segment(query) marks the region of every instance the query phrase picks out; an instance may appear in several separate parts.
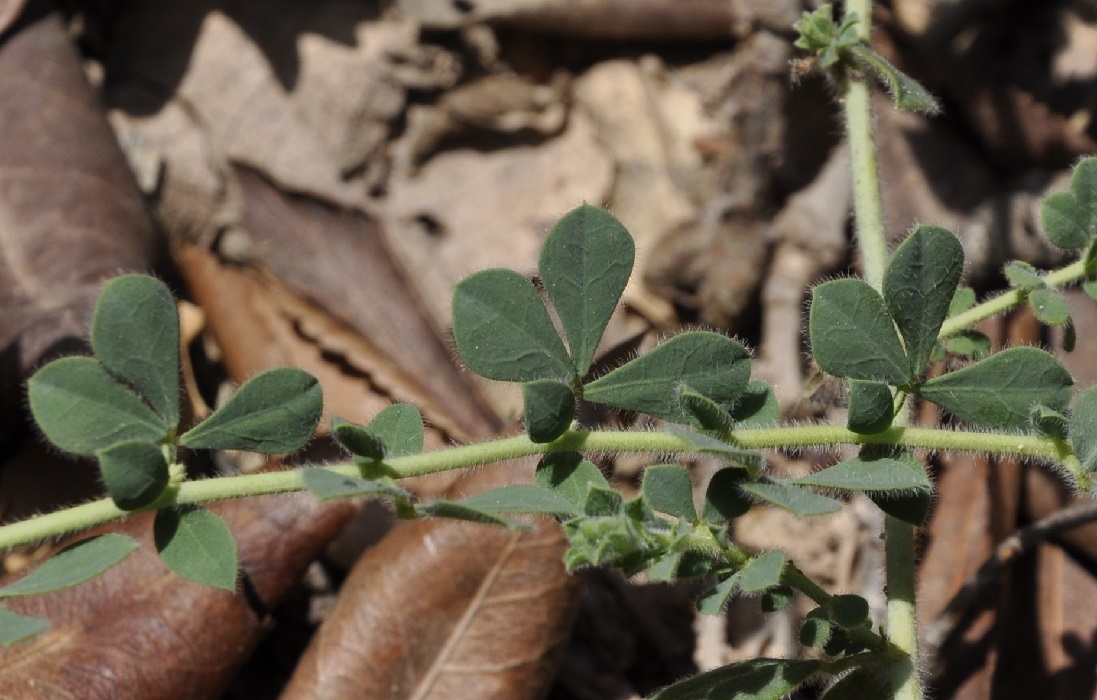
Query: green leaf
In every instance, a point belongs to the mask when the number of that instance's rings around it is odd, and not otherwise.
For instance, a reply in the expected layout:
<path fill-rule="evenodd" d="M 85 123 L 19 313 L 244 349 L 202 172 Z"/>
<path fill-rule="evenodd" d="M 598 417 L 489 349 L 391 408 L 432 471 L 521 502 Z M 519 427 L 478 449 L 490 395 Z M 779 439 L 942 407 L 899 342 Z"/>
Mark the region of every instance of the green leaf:
<path fill-rule="evenodd" d="M 124 510 L 134 510 L 150 505 L 162 494 L 169 481 L 169 466 L 159 445 L 143 441 L 125 441 L 100 450 L 96 454 L 102 475 L 109 494 L 117 506 Z"/>
<path fill-rule="evenodd" d="M 870 492 L 866 495 L 886 514 L 917 527 L 924 525 L 931 509 L 933 501 L 933 490 L 926 489 L 908 493 L 891 491 L 887 492 Z"/>
<path fill-rule="evenodd" d="M 650 696 L 647 700 L 780 700 L 821 668 L 821 662 L 813 660 L 802 661 L 758 658 L 727 665 L 692 677 L 674 684 Z"/>
<path fill-rule="evenodd" d="M 687 550 L 682 553 L 675 574 L 675 578 L 697 578 L 711 575 L 721 566 L 707 553 L 694 550 Z"/>
<path fill-rule="evenodd" d="M 332 420 L 332 435 L 337 443 L 357 458 L 368 461 L 377 461 L 385 459 L 386 447 L 383 439 L 366 428 L 334 416 Z"/>
<path fill-rule="evenodd" d="M 1011 262 L 1004 266 L 1003 271 L 1008 281 L 1011 286 L 1023 290 L 1028 291 L 1045 288 L 1046 284 L 1036 268 L 1030 264 L 1024 261 L 1017 260 Z"/>
<path fill-rule="evenodd" d="M 864 626 L 869 620 L 869 605 L 866 599 L 858 595 L 850 594 L 833 595 L 827 607 L 830 619 L 835 623 L 848 630 Z"/>
<path fill-rule="evenodd" d="M 538 465 L 534 483 L 552 490 L 581 511 L 586 501 L 588 492 L 592 486 L 610 490 L 610 485 L 597 467 L 592 463 L 584 459 L 581 454 L 571 452 L 549 453 L 543 457 Z"/>
<path fill-rule="evenodd" d="M 680 410 L 690 424 L 703 430 L 715 431 L 720 432 L 729 430 L 733 427 L 734 421 L 730 413 L 721 406 L 707 397 L 693 390 L 686 383 L 680 383 L 676 389 Z"/>
<path fill-rule="evenodd" d="M 647 579 L 651 582 L 667 582 L 672 581 L 677 577 L 676 574 L 679 564 L 683 556 L 683 552 L 679 551 L 673 551 L 656 562 L 652 566 L 647 569 Z"/>
<path fill-rule="evenodd" d="M 867 435 L 879 433 L 891 426 L 894 415 L 894 400 L 890 388 L 885 384 L 880 382 L 852 379 L 850 386 L 847 426 L 851 431 Z"/>
<path fill-rule="evenodd" d="M 945 339 L 944 346 L 948 351 L 960 356 L 969 357 L 980 359 L 987 356 L 991 350 L 991 343 L 988 337 L 982 332 L 971 330 L 964 330 Z"/>
<path fill-rule="evenodd" d="M 1070 319 L 1070 311 L 1067 301 L 1059 292 L 1048 289 L 1036 289 L 1029 293 L 1028 299 L 1031 307 L 1038 320 L 1049 325 L 1059 325 L 1067 323 Z"/>
<path fill-rule="evenodd" d="M 768 480 L 752 483 L 745 483 L 740 486 L 741 490 L 755 496 L 760 499 L 785 509 L 800 517 L 807 517 L 832 513 L 841 509 L 842 504 L 834 499 L 817 494 L 793 484 Z"/>
<path fill-rule="evenodd" d="M 416 513 L 426 516 L 473 522 L 510 528 L 523 528 L 528 527 L 526 524 L 500 517 L 496 513 L 485 511 L 456 501 L 441 500 L 424 504 L 416 504 L 414 508 Z"/>
<path fill-rule="evenodd" d="M 963 270 L 964 256 L 962 247 L 954 235 L 946 229 L 929 226 L 918 226 L 903 242 L 894 253 L 887 267 L 883 283 L 883 296 L 886 306 L 906 343 L 909 373 L 916 376 L 922 372 L 937 341 L 937 335 L 947 315 Z"/>
<path fill-rule="evenodd" d="M 562 435 L 567 431 L 575 417 L 576 403 L 572 388 L 567 384 L 552 380 L 538 380 L 523 384 L 524 415 L 527 431 L 531 441 L 538 443 L 549 443 Z"/>
<path fill-rule="evenodd" d="M 1059 192 L 1049 195 L 1042 203 L 1042 221 L 1045 232 L 1051 242 L 1058 247 L 1069 250 L 1079 248 L 1086 245 L 1093 230 L 1093 214 L 1080 206 L 1070 192 Z"/>
<path fill-rule="evenodd" d="M 0 647 L 9 647 L 19 642 L 41 633 L 49 628 L 49 621 L 44 618 L 25 616 L 14 612 L 0 605 Z"/>
<path fill-rule="evenodd" d="M 648 504 L 655 510 L 676 517 L 692 521 L 697 518 L 692 496 L 692 481 L 687 470 L 679 465 L 653 465 L 646 469 L 643 476 L 641 491 Z"/>
<path fill-rule="evenodd" d="M 24 577 L 0 589 L 0 599 L 46 593 L 66 588 L 89 580 L 123 560 L 140 546 L 134 539 L 125 535 L 109 533 L 83 540 L 67 547 L 51 557 Z"/>
<path fill-rule="evenodd" d="M 1097 278 L 1091 278 L 1093 279 L 1088 279 L 1083 282 L 1083 291 L 1092 299 L 1097 300 Z"/>
<path fill-rule="evenodd" d="M 523 382 L 541 379 L 552 379 L 569 382 L 576 377 L 573 365 L 541 299 L 533 285 L 523 275 L 511 270 L 491 269 L 474 274 L 455 286 L 453 301 L 453 331 L 458 352 L 470 369 L 480 375 L 494 380 Z"/>
<path fill-rule="evenodd" d="M 790 482 L 799 485 L 861 491 L 899 491 L 915 489 L 931 489 L 931 483 L 922 469 L 914 470 L 900 460 L 893 457 L 863 451 L 862 455 L 842 462 L 823 470 Z"/>
<path fill-rule="evenodd" d="M 230 591 L 235 591 L 238 568 L 236 541 L 226 523 L 218 516 L 206 509 L 196 506 L 175 506 L 159 510 L 156 515 L 153 530 L 155 544 L 163 562 L 178 575 L 187 580 Z"/>
<path fill-rule="evenodd" d="M 1068 428 L 1068 418 L 1062 413 L 1041 405 L 1036 405 L 1031 408 L 1030 419 L 1030 424 L 1037 434 L 1055 439 L 1067 439 L 1069 433 Z"/>
<path fill-rule="evenodd" d="M 909 473 L 907 479 L 912 482 L 924 482 L 925 486 L 909 490 L 889 490 L 869 491 L 867 495 L 885 513 L 910 524 L 921 526 L 927 518 L 932 505 L 933 495 L 932 483 L 928 481 L 924 467 L 915 457 L 904 449 L 883 445 L 866 445 L 861 448 L 859 459 L 870 462 L 881 459 L 889 459 L 895 463 L 890 465 L 892 470 L 906 469 Z"/>
<path fill-rule="evenodd" d="M 165 437 L 173 426 L 169 425 L 125 386 L 112 377 L 97 360 L 86 357 L 69 357 L 50 362 L 35 373 L 27 383 L 30 407 L 36 421 L 50 442 L 66 452 L 84 456 L 93 456 L 96 451 L 121 441 L 132 440 L 159 441 Z"/>
<path fill-rule="evenodd" d="M 607 517 L 582 517 L 569 520 L 564 523 L 564 530 L 570 545 L 564 557 L 566 568 L 570 571 L 580 567 L 613 562 L 627 575 L 641 571 L 666 555 L 665 544 L 647 534 L 632 517 L 622 515 Z"/>
<path fill-rule="evenodd" d="M 687 442 L 691 451 L 707 454 L 717 455 L 725 459 L 729 464 L 746 469 L 752 478 L 760 472 L 764 464 L 762 455 L 754 450 L 749 450 L 723 441 L 713 436 L 693 431 L 674 425 L 667 425 L 667 431 Z"/>
<path fill-rule="evenodd" d="M 1074 404 L 1070 420 L 1070 441 L 1075 454 L 1086 471 L 1097 471 L 1097 386 L 1091 386 L 1081 392 L 1078 396 Z"/>
<path fill-rule="evenodd" d="M 323 409 L 322 389 L 315 377 L 297 368 L 284 367 L 264 372 L 247 381 L 216 411 L 196 426 L 181 436 L 180 444 L 195 449 L 217 449 L 244 450 L 261 453 L 290 453 L 304 446 L 314 433 Z"/>
<path fill-rule="evenodd" d="M 1087 157 L 1077 165 L 1071 179 L 1071 192 L 1063 192 L 1052 194 L 1044 200 L 1042 208 L 1042 218 L 1045 231 L 1052 243 L 1058 247 L 1071 250 L 1081 248 L 1088 244 L 1097 230 L 1097 159 Z"/>
<path fill-rule="evenodd" d="M 576 516 L 581 514 L 580 510 L 570 501 L 549 488 L 532 484 L 514 484 L 488 490 L 457 502 L 461 505 L 491 514 L 502 513 L 520 513 Z"/>
<path fill-rule="evenodd" d="M 699 613 L 716 616 L 723 614 L 728 602 L 736 590 L 738 574 L 736 573 L 725 577 L 711 589 L 701 595 L 697 602 L 696 607 Z"/>
<path fill-rule="evenodd" d="M 832 6 L 828 3 L 822 5 L 814 11 L 805 11 L 793 25 L 793 29 L 797 32 L 798 37 L 794 43 L 796 47 L 816 53 L 824 50 L 834 43 L 839 34 L 839 30 L 833 18 Z"/>
<path fill-rule="evenodd" d="M 634 261 L 635 247 L 631 235 L 612 214 L 602 209 L 584 204 L 567 214 L 556 223 L 545 240 L 540 256 L 539 271 L 547 293 L 560 319 L 568 340 L 575 371 L 580 378 L 587 374 L 602 335 L 630 277 Z"/>
<path fill-rule="evenodd" d="M 690 417 L 683 414 L 675 391 L 680 382 L 687 384 L 695 391 L 720 404 L 732 404 L 746 387 L 750 371 L 750 357 L 746 349 L 734 340 L 715 333 L 696 331 L 681 334 L 670 339 L 650 351 L 587 385 L 584 389 L 583 397 L 590 401 L 636 411 L 674 422 L 687 422 Z"/>
<path fill-rule="evenodd" d="M 618 515 L 623 512 L 624 504 L 622 496 L 616 491 L 610 488 L 593 486 L 588 489 L 582 510 L 585 515 L 597 517 Z"/>
<path fill-rule="evenodd" d="M 1091 156 L 1083 159 L 1075 166 L 1071 179 L 1071 191 L 1080 206 L 1091 212 L 1097 209 L 1097 159 Z"/>
<path fill-rule="evenodd" d="M 806 616 L 802 625 L 799 637 L 800 643 L 806 647 L 820 647 L 826 644 L 831 635 L 832 622 L 825 615 L 821 608 L 816 608 Z"/>
<path fill-rule="evenodd" d="M 840 279 L 823 283 L 813 289 L 809 318 L 809 330 L 813 355 L 822 370 L 834 376 L 849 378 L 882 381 L 894 386 L 905 385 L 911 376 L 906 355 L 892 319 L 883 300 L 877 292 L 864 281 L 853 279 Z"/>
<path fill-rule="evenodd" d="M 97 302 L 90 330 L 90 340 L 96 357 L 109 371 L 133 385 L 168 426 L 177 426 L 180 417 L 179 368 L 179 321 L 175 302 L 165 284 L 151 276 L 132 274 L 115 278 L 105 283 Z"/>
<path fill-rule="evenodd" d="M 848 55 L 855 66 L 863 72 L 871 76 L 887 90 L 898 109 L 930 115 L 938 114 L 941 110 L 940 106 L 932 95 L 916 81 L 898 69 L 871 48 L 863 44 L 858 44 L 848 48 Z"/>
<path fill-rule="evenodd" d="M 381 439 L 384 445 L 386 458 L 418 454 L 423 448 L 425 431 L 422 416 L 415 406 L 404 403 L 396 403 L 382 409 L 367 425 L 366 430 Z"/>
<path fill-rule="evenodd" d="M 1005 429 L 1022 427 L 1027 423 L 1031 406 L 1042 404 L 1053 410 L 1062 411 L 1070 401 L 1073 382 L 1069 373 L 1058 360 L 1045 351 L 1029 347 L 1015 347 L 1004 350 L 965 368 L 929 380 L 916 391 L 923 398 L 933 402 L 963 420 L 993 428 Z"/>
<path fill-rule="evenodd" d="M 794 599 L 794 594 L 792 588 L 786 585 L 779 585 L 764 592 L 761 598 L 761 608 L 763 612 L 768 613 L 777 612 L 786 608 L 791 605 Z"/>
<path fill-rule="evenodd" d="M 845 15 L 840 26 L 835 23 L 832 17 L 830 4 L 823 4 L 814 12 L 805 12 L 793 26 L 799 35 L 794 45 L 800 48 L 810 51 L 820 57 L 820 67 L 825 70 L 837 63 L 844 56 L 850 47 L 860 43 L 857 27 L 857 12 L 850 12 Z"/>
<path fill-rule="evenodd" d="M 731 414 L 738 428 L 755 428 L 772 427 L 778 421 L 780 408 L 772 387 L 765 380 L 751 380 L 735 405 L 731 410 Z"/>
<path fill-rule="evenodd" d="M 948 310 L 948 317 L 955 316 L 973 307 L 976 301 L 976 295 L 972 288 L 965 286 L 961 286 L 956 289 Z"/>
<path fill-rule="evenodd" d="M 320 500 L 365 495 L 389 496 L 409 500 L 413 497 L 411 493 L 390 483 L 342 475 L 326 469 L 318 468 L 308 468 L 301 472 L 302 481 L 305 487 Z"/>
<path fill-rule="evenodd" d="M 1069 316 L 1063 325 L 1061 343 L 1061 347 L 1064 352 L 1071 353 L 1075 348 L 1077 337 L 1075 324 Z"/>
<path fill-rule="evenodd" d="M 332 433 L 337 442 L 355 456 L 359 464 L 371 464 L 385 458 L 416 454 L 422 450 L 424 439 L 424 426 L 419 410 L 412 405 L 397 403 L 383 409 L 364 427 L 349 422 L 337 417 L 332 418 Z"/>
<path fill-rule="evenodd" d="M 845 675 L 826 692 L 825 700 L 861 700 L 865 698 L 886 698 L 894 696 L 894 691 L 886 676 L 886 672 L 876 668 L 861 667 L 853 670 Z"/>
<path fill-rule="evenodd" d="M 740 490 L 740 485 L 748 480 L 748 474 L 746 470 L 732 467 L 718 470 L 711 478 L 706 492 L 701 515 L 703 521 L 712 524 L 723 524 L 740 516 L 748 511 L 753 503 Z"/>
<path fill-rule="evenodd" d="M 786 561 L 785 555 L 779 551 L 769 551 L 754 557 L 738 574 L 738 589 L 745 594 L 752 594 L 759 593 L 775 587 L 780 584 Z"/>

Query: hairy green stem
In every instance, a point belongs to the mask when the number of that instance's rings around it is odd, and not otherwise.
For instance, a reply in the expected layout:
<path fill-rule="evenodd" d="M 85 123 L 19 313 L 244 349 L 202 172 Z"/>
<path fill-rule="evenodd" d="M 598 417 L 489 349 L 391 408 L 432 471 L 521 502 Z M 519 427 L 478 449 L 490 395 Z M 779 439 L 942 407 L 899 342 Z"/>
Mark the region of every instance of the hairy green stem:
<path fill-rule="evenodd" d="M 840 426 L 821 425 L 782 427 L 733 431 L 723 436 L 728 442 L 746 449 L 805 448 L 871 444 L 894 445 L 915 449 L 1001 454 L 1061 463 L 1065 455 L 1054 440 L 1031 435 L 984 433 L 939 429 L 895 427 L 874 435 L 860 435 Z M 556 452 L 648 453 L 656 455 L 693 452 L 694 448 L 685 439 L 669 433 L 622 431 L 571 431 L 552 443 L 534 443 L 525 435 L 386 460 L 386 465 L 400 478 L 429 474 Z M 194 504 L 227 499 L 305 490 L 300 470 L 261 473 L 187 482 L 172 487 L 171 498 L 156 503 L 155 507 L 171 504 Z M 108 499 L 101 500 L 42 515 L 0 527 L 0 551 L 23 544 L 68 534 L 129 515 Z M 360 466 L 352 463 L 325 467 L 346 476 L 360 476 Z"/>
<path fill-rule="evenodd" d="M 887 258 L 887 247 L 879 185 L 877 156 L 874 140 L 873 116 L 871 107 L 872 91 L 868 82 L 851 74 L 846 77 L 843 98 L 847 137 L 851 159 L 856 237 L 865 281 L 877 291 L 881 291 Z M 851 0 L 847 5 L 847 14 L 855 11 L 860 18 L 858 32 L 866 42 L 871 34 L 871 0 Z"/>
<path fill-rule="evenodd" d="M 846 129 L 851 156 L 854 209 L 857 239 L 865 282 L 881 292 L 887 263 L 887 241 L 884 227 L 873 124 L 870 84 L 861 77 L 847 71 L 844 94 Z M 917 637 L 914 595 L 915 567 L 914 526 L 887 516 L 885 528 L 886 574 L 888 588 L 887 635 L 893 647 L 906 653 L 906 662 L 896 664 L 896 698 L 903 700 L 921 700 L 923 693 L 917 674 L 913 670 L 913 659 L 917 657 Z M 869 43 L 871 34 L 872 0 L 849 0 L 846 5 L 847 16 L 855 12 L 859 19 L 857 30 L 861 39 Z M 901 430 L 906 418 L 906 411 L 896 416 L 892 430 Z"/>
<path fill-rule="evenodd" d="M 922 692 L 914 663 L 918 653 L 917 617 L 916 612 L 916 592 L 915 535 L 913 526 L 889 515 L 885 519 L 885 565 L 888 585 L 887 598 L 888 638 L 894 648 L 904 653 L 903 657 L 892 665 L 891 674 L 893 685 L 896 689 L 896 699 L 908 700 L 922 697 Z"/>
<path fill-rule="evenodd" d="M 940 329 L 938 337 L 943 339 L 973 327 L 981 321 L 1006 312 L 1026 301 L 1027 293 L 1023 290 L 1012 288 L 946 320 Z M 1049 288 L 1055 289 L 1083 279 L 1086 274 L 1084 260 L 1078 260 L 1071 264 L 1047 274 L 1043 279 Z"/>

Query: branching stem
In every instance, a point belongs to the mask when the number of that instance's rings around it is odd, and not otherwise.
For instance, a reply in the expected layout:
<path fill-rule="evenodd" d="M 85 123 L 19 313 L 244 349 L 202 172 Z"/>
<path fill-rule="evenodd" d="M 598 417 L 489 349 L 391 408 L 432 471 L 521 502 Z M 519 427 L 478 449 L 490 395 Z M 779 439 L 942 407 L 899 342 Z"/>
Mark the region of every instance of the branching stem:
<path fill-rule="evenodd" d="M 973 327 L 981 321 L 1006 312 L 1023 303 L 1027 297 L 1025 290 L 1011 289 L 991 298 L 945 321 L 939 332 L 938 337 L 943 339 Z M 1086 276 L 1084 260 L 1078 260 L 1071 264 L 1047 274 L 1043 279 L 1049 288 L 1059 288 L 1080 280 Z"/>

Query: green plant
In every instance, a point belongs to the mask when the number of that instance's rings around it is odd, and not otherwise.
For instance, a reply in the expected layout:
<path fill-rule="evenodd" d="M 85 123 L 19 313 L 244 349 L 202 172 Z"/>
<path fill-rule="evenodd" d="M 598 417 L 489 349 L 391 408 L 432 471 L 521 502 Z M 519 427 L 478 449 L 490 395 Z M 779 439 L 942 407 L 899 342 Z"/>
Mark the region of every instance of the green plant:
<path fill-rule="evenodd" d="M 841 677 L 827 697 L 872 696 L 921 697 L 915 666 L 913 532 L 928 516 L 934 487 L 912 449 L 1019 455 L 1057 465 L 1079 489 L 1091 490 L 1097 463 L 1097 388 L 1084 389 L 1071 404 L 1073 381 L 1059 361 L 1043 350 L 1021 346 L 989 354 L 989 342 L 971 327 L 981 319 L 1027 302 L 1044 322 L 1072 327 L 1059 287 L 1077 281 L 1097 299 L 1097 158 L 1077 166 L 1069 192 L 1053 195 L 1044 204 L 1044 225 L 1053 244 L 1079 253 L 1078 261 L 1047 274 L 1016 262 L 1005 271 L 1014 289 L 979 304 L 960 283 L 964 252 L 953 234 L 933 226 L 918 226 L 889 258 L 885 253 L 868 116 L 861 73 L 885 80 L 900 107 L 937 109 L 923 89 L 870 51 L 866 25 L 852 12 L 837 25 L 826 6 L 798 22 L 801 42 L 844 87 L 857 193 L 858 238 L 864 252 L 865 278 L 832 280 L 813 288 L 808 329 L 813 357 L 823 371 L 849 383 L 848 419 L 844 425 L 780 426 L 774 392 L 763 382 L 751 379 L 751 353 L 732 338 L 706 331 L 684 332 L 602 376 L 589 377 L 595 350 L 632 271 L 633 239 L 610 213 L 585 204 L 560 219 L 546 239 L 539 261 L 540 279 L 564 333 L 558 333 L 545 302 L 531 282 L 512 270 L 485 270 L 462 281 L 454 291 L 453 322 L 457 350 L 470 369 L 491 379 L 521 384 L 527 434 L 423 454 L 423 423 L 415 407 L 395 404 L 363 427 L 335 418 L 331 433 L 353 458 L 347 464 L 188 482 L 178 461 L 178 448 L 292 453 L 312 436 L 323 409 L 319 384 L 300 370 L 282 369 L 258 375 L 201 423 L 180 432 L 177 311 L 166 287 L 153 278 L 131 274 L 105 284 L 90 331 L 94 357 L 63 358 L 44 366 L 28 383 L 30 406 L 43 433 L 58 449 L 97 459 L 109 498 L 0 527 L 0 549 L 64 534 L 138 511 L 156 511 L 154 538 L 163 560 L 182 577 L 231 590 L 236 582 L 236 546 L 226 525 L 199 504 L 212 500 L 306 489 L 321 499 L 366 494 L 391 500 L 402 517 L 449 517 L 523 528 L 512 514 L 542 514 L 560 519 L 570 544 L 564 560 L 570 569 L 607 564 L 660 581 L 705 575 L 713 584 L 697 601 L 700 612 L 719 614 L 734 595 L 759 596 L 764 610 L 779 610 L 799 591 L 816 603 L 801 632 L 801 643 L 825 652 L 813 660 L 757 659 L 721 668 L 661 690 L 653 698 L 778 698 L 813 676 Z M 843 508 L 835 493 L 864 491 L 886 513 L 889 611 L 885 628 L 875 630 L 863 597 L 828 594 L 778 551 L 748 552 L 728 538 L 728 524 L 758 503 L 771 503 L 806 518 Z M 503 487 L 456 501 L 417 502 L 398 479 L 540 454 L 535 483 Z M 120 561 L 138 546 L 128 537 L 112 534 L 81 541 L 0 591 L 0 598 L 37 594 L 82 582 Z M 723 460 L 697 509 L 689 473 L 676 463 L 648 466 L 637 498 L 623 499 L 584 453 L 703 453 Z M 760 449 L 860 445 L 860 454 L 806 477 L 785 480 L 767 473 Z M 620 408 L 666 421 L 663 432 L 585 429 L 574 423 L 579 400 Z M 911 396 L 935 403 L 971 428 L 916 428 L 904 426 L 904 409 Z M 44 622 L 0 608 L 0 643 L 11 644 L 44 629 Z M 927 379 L 928 364 L 950 353 L 974 358 L 964 368 Z"/>

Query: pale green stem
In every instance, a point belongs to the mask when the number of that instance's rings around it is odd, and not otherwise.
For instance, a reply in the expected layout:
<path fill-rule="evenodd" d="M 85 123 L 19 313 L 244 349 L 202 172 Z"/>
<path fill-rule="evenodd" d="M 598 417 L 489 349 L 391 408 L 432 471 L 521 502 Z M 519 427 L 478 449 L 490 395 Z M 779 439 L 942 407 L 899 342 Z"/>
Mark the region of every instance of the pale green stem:
<path fill-rule="evenodd" d="M 814 448 L 853 444 L 897 445 L 913 449 L 1001 454 L 1060 463 L 1065 455 L 1054 440 L 1030 435 L 982 433 L 938 429 L 895 427 L 874 435 L 860 435 L 843 427 L 822 425 L 740 430 L 725 434 L 723 439 L 743 449 Z M 555 452 L 634 453 L 661 454 L 694 452 L 689 442 L 671 433 L 620 431 L 573 431 L 550 443 L 533 443 L 524 435 L 387 460 L 386 464 L 399 479 Z M 256 496 L 305 490 L 300 470 L 262 473 L 186 482 L 173 486 L 170 495 L 147 510 L 171 504 L 194 504 L 241 497 Z M 68 534 L 129 515 L 107 498 L 0 527 L 0 551 L 23 544 Z M 361 475 L 357 464 L 339 464 L 325 468 L 349 476 Z"/>
<path fill-rule="evenodd" d="M 910 524 L 888 515 L 885 519 L 885 566 L 887 574 L 887 636 L 893 647 L 904 653 L 904 658 L 893 663 L 891 671 L 892 680 L 896 690 L 896 698 L 907 699 L 922 698 L 922 691 L 914 661 L 917 657 L 918 651 L 916 600 L 915 529 Z"/>
<path fill-rule="evenodd" d="M 849 72 L 846 78 L 844 97 L 847 139 L 850 147 L 856 234 L 865 282 L 881 292 L 888 254 L 879 183 L 870 84 Z M 918 645 L 914 596 L 915 568 L 914 526 L 887 516 L 885 526 L 886 574 L 888 590 L 887 637 L 894 647 L 906 653 L 905 661 L 896 663 L 896 700 L 922 700 L 922 688 L 914 668 Z M 849 0 L 846 5 L 846 13 L 856 13 L 859 18 L 857 30 L 863 41 L 871 41 L 872 0 Z M 896 416 L 895 425 L 902 425 L 906 420 L 906 410 Z"/>
<path fill-rule="evenodd" d="M 1023 290 L 1013 289 L 1002 293 L 946 320 L 940 329 L 938 337 L 943 339 L 970 328 L 984 320 L 1008 311 L 1024 302 L 1027 295 Z M 1082 279 L 1086 276 L 1084 260 L 1079 260 L 1047 275 L 1043 278 L 1049 289 L 1059 288 Z"/>
<path fill-rule="evenodd" d="M 882 288 L 883 279 L 887 258 L 887 247 L 879 185 L 877 155 L 874 140 L 871 87 L 868 82 L 849 75 L 846 80 L 843 98 L 847 137 L 851 159 L 856 240 L 861 257 L 863 275 L 866 282 L 879 292 Z M 860 18 L 857 31 L 865 40 L 869 39 L 872 12 L 870 0 L 851 0 L 847 5 L 847 12 L 856 12 Z"/>

